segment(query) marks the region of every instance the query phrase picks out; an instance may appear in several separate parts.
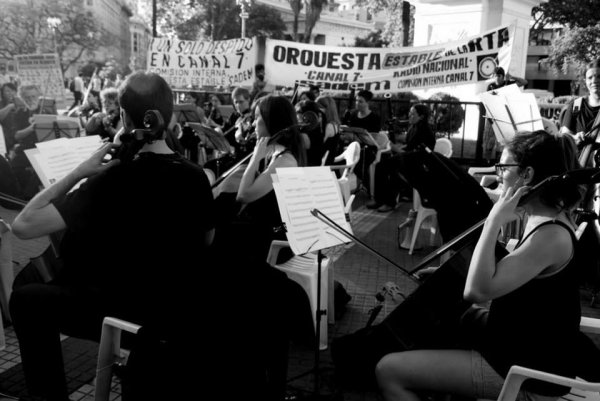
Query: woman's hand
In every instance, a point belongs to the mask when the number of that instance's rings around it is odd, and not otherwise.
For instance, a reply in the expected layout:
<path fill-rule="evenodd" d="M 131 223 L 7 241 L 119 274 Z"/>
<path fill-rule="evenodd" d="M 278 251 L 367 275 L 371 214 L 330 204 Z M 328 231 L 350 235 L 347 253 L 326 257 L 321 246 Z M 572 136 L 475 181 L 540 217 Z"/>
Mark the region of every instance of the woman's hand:
<path fill-rule="evenodd" d="M 267 137 L 261 137 L 263 138 L 259 138 L 254 148 L 253 159 L 257 160 L 255 161 L 259 161 L 267 156 L 267 146 L 269 138 Z"/>
<path fill-rule="evenodd" d="M 76 177 L 80 179 L 86 178 L 99 173 L 121 162 L 117 159 L 112 159 L 107 162 L 106 159 L 107 154 L 118 145 L 108 142 L 104 144 L 97 150 L 86 160 L 77 166 L 73 172 Z"/>
<path fill-rule="evenodd" d="M 494 205 L 487 219 L 496 223 L 496 224 L 503 225 L 519 218 L 517 211 L 519 201 L 523 195 L 525 195 L 529 190 L 529 186 L 523 186 L 523 181 L 521 177 L 515 184 L 516 185 L 510 187 L 504 188 L 498 200 Z"/>

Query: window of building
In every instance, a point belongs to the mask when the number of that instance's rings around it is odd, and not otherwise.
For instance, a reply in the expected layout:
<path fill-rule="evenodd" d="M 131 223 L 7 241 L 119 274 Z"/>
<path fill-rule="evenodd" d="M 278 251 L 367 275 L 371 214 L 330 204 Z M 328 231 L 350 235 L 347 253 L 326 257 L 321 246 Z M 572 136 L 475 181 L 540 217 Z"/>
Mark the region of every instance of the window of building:
<path fill-rule="evenodd" d="M 89 7 L 93 6 L 93 0 L 87 0 L 87 6 L 91 6 Z"/>

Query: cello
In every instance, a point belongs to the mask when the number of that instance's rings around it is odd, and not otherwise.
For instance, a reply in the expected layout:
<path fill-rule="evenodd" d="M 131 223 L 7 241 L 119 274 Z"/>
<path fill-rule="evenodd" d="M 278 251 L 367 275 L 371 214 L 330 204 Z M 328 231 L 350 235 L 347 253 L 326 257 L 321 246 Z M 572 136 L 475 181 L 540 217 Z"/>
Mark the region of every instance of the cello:
<path fill-rule="evenodd" d="M 378 361 L 385 355 L 390 353 L 415 349 L 452 349 L 462 342 L 466 334 L 461 319 L 471 311 L 472 304 L 462 297 L 469 265 L 485 219 L 484 218 L 429 255 L 417 266 L 407 272 L 412 276 L 435 260 L 449 251 L 454 251 L 453 255 L 430 275 L 421 278 L 416 289 L 398 306 L 378 324 L 360 329 L 354 333 L 333 339 L 331 347 L 332 359 L 336 369 L 336 376 L 343 385 L 365 389 L 376 389 L 375 368 Z M 566 180 L 579 184 L 600 182 L 600 172 L 595 169 L 582 169 L 571 171 L 559 176 L 551 176 L 534 186 L 520 201 L 521 206 L 544 187 Z M 496 260 L 501 259 L 508 251 L 497 241 L 496 248 Z"/>

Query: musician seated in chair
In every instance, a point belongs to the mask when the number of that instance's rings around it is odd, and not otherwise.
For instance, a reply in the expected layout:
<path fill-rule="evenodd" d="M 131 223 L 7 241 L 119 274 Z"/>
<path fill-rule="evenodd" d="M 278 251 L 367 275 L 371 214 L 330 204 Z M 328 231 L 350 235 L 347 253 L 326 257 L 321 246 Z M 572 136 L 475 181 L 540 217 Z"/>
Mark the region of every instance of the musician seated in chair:
<path fill-rule="evenodd" d="M 405 152 L 417 150 L 421 144 L 433 151 L 435 144 L 435 136 L 429 124 L 429 119 L 430 111 L 429 107 L 423 104 L 414 104 L 410 110 L 408 116 L 410 126 L 403 144 L 394 144 L 391 148 L 393 155 L 382 160 L 376 165 L 375 172 L 375 189 L 372 200 L 367 203 L 367 207 L 371 209 L 376 209 L 380 212 L 388 212 L 394 209 L 396 205 L 396 201 L 399 196 L 409 198 L 410 196 L 410 188 L 406 182 L 400 177 L 399 173 L 402 163 L 401 155 Z"/>
<path fill-rule="evenodd" d="M 577 184 L 565 180 L 553 181 L 535 191 L 530 191 L 531 187 L 551 176 L 560 175 L 577 167 L 575 143 L 567 136 L 555 137 L 543 131 L 518 133 L 504 148 L 501 159 L 502 178 L 505 190 L 490 212 L 471 259 L 464 291 L 464 298 L 480 305 L 491 301 L 486 323 L 477 344 L 471 344 L 472 349 L 436 350 L 413 350 L 385 355 L 379 362 L 376 369 L 377 379 L 385 400 L 418 400 L 421 392 L 449 393 L 475 399 L 497 399 L 510 366 L 518 365 L 574 378 L 578 360 L 576 351 L 581 311 L 577 275 L 574 256 L 576 238 L 570 214 L 581 198 Z M 496 261 L 495 249 L 500 229 L 504 224 L 517 219 L 517 208 L 522 208 L 528 217 L 523 237 L 513 252 Z M 544 400 L 567 393 L 568 388 L 527 380 L 521 391 L 524 399 Z"/>
<path fill-rule="evenodd" d="M 170 121 L 173 108 L 173 94 L 166 81 L 155 73 L 137 72 L 128 77 L 118 90 L 125 133 L 119 138 L 139 150 L 131 160 L 105 160 L 115 144 L 105 143 L 89 158 L 63 178 L 34 197 L 16 218 L 11 229 L 18 238 L 33 238 L 64 231 L 59 254 L 65 266 L 50 283 L 28 283 L 14 290 L 10 300 L 10 309 L 19 343 L 28 394 L 47 400 L 69 400 L 61 350 L 60 333 L 99 341 L 103 317 L 109 316 L 125 319 L 152 329 L 160 339 L 167 340 L 187 358 L 207 361 L 208 353 L 197 354 L 192 344 L 209 344 L 221 349 L 213 340 L 202 338 L 212 330 L 189 331 L 189 318 L 200 314 L 205 300 L 197 298 L 211 289 L 198 290 L 197 285 L 208 276 L 203 262 L 213 235 L 212 193 L 203 169 L 170 150 L 164 140 L 165 128 L 163 121 Z M 197 381 L 203 374 L 197 371 L 182 382 Z M 203 310 L 201 318 L 211 320 L 210 310 Z M 79 188 L 72 190 L 82 179 L 87 179 Z M 174 369 L 179 374 L 188 372 L 189 364 L 186 370 Z M 193 341 L 185 337 L 188 332 L 193 333 Z"/>
<path fill-rule="evenodd" d="M 312 339 L 312 320 L 308 298 L 302 289 L 296 282 L 289 280 L 285 274 L 266 263 L 267 256 L 271 242 L 275 239 L 286 239 L 271 176 L 278 168 L 306 166 L 306 158 L 304 144 L 299 131 L 294 107 L 286 97 L 269 95 L 257 101 L 254 124 L 258 140 L 234 198 L 231 193 L 223 193 L 216 199 L 218 216 L 231 216 L 217 224 L 214 247 L 217 254 L 222 255 L 222 265 L 236 267 L 236 282 L 243 282 L 253 295 L 244 295 L 245 308 L 258 313 L 245 317 L 253 319 L 249 325 L 256 327 L 247 335 L 257 335 L 260 346 L 248 351 L 258 353 L 251 360 L 256 361 L 255 365 L 263 368 L 263 377 L 267 377 L 266 395 L 260 398 L 271 401 L 283 399 L 286 384 L 288 349 L 290 339 Z"/>

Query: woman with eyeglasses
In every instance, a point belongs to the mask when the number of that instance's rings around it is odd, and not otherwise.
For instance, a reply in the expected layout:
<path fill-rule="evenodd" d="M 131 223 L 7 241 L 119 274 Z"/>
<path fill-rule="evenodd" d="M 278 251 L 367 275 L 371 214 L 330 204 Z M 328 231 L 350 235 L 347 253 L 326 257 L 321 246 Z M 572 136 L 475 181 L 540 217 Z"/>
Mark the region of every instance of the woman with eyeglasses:
<path fill-rule="evenodd" d="M 576 267 L 573 262 L 576 239 L 570 213 L 579 202 L 580 192 L 576 184 L 562 180 L 555 180 L 533 191 L 529 190 L 548 177 L 562 174 L 577 167 L 576 150 L 573 140 L 565 136 L 556 137 L 543 131 L 517 134 L 504 148 L 498 169 L 503 186 L 503 192 L 487 217 L 470 263 L 464 290 L 464 298 L 478 304 L 490 303 L 486 321 L 476 344 L 472 344 L 472 349 L 439 350 L 417 350 L 388 354 L 380 360 L 376 370 L 377 378 L 385 400 L 418 400 L 422 391 L 449 393 L 470 398 L 497 399 L 510 366 L 517 365 L 574 378 L 577 361 L 577 346 L 581 311 Z M 496 261 L 495 248 L 501 227 L 517 218 L 519 209 L 525 213 L 527 220 L 523 237 L 513 251 Z M 570 389 L 529 379 L 521 389 L 520 400 L 550 400 L 566 393 Z"/>

